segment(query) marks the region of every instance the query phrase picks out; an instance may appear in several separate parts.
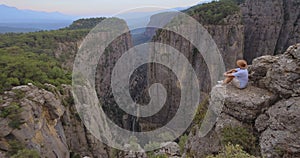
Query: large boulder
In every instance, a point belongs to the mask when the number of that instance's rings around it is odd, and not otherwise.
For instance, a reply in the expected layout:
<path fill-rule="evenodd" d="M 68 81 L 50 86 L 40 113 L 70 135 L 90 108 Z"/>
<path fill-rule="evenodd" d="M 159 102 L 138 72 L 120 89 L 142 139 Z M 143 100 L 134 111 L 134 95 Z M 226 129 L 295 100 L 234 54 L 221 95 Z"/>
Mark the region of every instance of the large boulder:
<path fill-rule="evenodd" d="M 263 56 L 253 60 L 253 64 L 250 68 L 250 78 L 254 83 L 256 85 L 262 88 L 265 88 L 280 96 L 282 98 L 288 98 L 292 96 L 300 96 L 300 44 L 296 44 L 288 48 L 284 54 L 276 56 Z"/>
<path fill-rule="evenodd" d="M 249 86 L 245 89 L 241 89 L 243 90 L 233 87 L 235 86 L 228 85 L 227 87 L 227 91 L 224 104 L 223 113 L 225 113 L 235 118 L 240 121 L 249 122 L 250 122 L 254 121 L 259 114 L 260 114 L 276 101 L 276 95 L 275 95 L 268 91 L 267 90 L 252 86 Z"/>
<path fill-rule="evenodd" d="M 300 97 L 293 97 L 286 100 L 282 100 L 278 102 L 273 106 L 267 110 L 265 114 L 260 115 L 256 121 L 255 126 L 260 133 L 261 131 L 260 138 L 260 143 L 262 155 L 267 158 L 296 157 L 300 157 L 300 139 L 299 141 L 300 135 Z"/>

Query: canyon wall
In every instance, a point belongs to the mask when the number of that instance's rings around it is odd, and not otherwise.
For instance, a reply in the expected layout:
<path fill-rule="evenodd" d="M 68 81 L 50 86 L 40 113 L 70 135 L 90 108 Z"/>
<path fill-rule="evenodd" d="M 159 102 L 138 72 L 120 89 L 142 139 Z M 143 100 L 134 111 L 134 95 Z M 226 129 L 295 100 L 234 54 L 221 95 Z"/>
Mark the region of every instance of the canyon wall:
<path fill-rule="evenodd" d="M 244 51 L 244 57 L 249 63 L 255 58 L 264 55 L 271 55 L 278 54 L 283 52 L 291 45 L 300 42 L 300 10 L 299 8 L 300 2 L 296 0 L 268 0 L 264 1 L 256 0 L 247 0 L 242 4 L 240 6 L 242 14 L 243 25 L 245 26 L 245 31 L 244 38 L 245 36 Z"/>

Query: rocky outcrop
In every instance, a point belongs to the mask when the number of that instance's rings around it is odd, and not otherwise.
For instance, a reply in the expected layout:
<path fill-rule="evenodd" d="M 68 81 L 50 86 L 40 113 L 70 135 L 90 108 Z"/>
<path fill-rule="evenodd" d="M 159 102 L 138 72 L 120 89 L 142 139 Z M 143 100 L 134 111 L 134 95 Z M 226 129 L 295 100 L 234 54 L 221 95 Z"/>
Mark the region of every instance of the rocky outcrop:
<path fill-rule="evenodd" d="M 237 89 L 232 86 L 228 86 L 226 90 L 228 91 L 225 95 L 225 99 L 223 111 L 225 113 L 228 115 L 233 117 L 240 121 L 245 122 L 253 122 L 258 116 L 260 114 L 271 105 L 276 101 L 277 97 L 273 94 L 266 90 L 252 86 L 248 86 L 246 89 L 242 90 Z"/>
<path fill-rule="evenodd" d="M 289 47 L 287 51 L 282 55 L 276 56 L 274 57 L 270 56 L 266 56 L 260 57 L 254 60 L 252 65 L 250 69 L 250 74 L 252 74 L 250 77 L 254 84 L 260 87 L 268 89 L 274 93 L 279 95 L 283 98 L 288 98 L 292 96 L 299 96 L 300 94 L 300 49 L 300 44 L 296 44 L 296 45 Z"/>
<path fill-rule="evenodd" d="M 200 129 L 200 125 L 196 125 L 190 135 L 186 145 L 185 154 L 196 157 L 203 157 L 210 154 L 214 154 L 218 153 L 224 144 L 224 140 L 231 140 L 233 143 L 237 141 L 242 144 L 248 142 L 244 146 L 248 152 L 257 156 L 261 156 L 269 158 L 292 157 L 299 157 L 300 149 L 300 143 L 299 123 L 300 117 L 299 100 L 300 62 L 299 58 L 300 50 L 300 44 L 289 47 L 284 54 L 276 56 L 263 56 L 254 60 L 253 65 L 249 68 L 251 83 L 246 89 L 240 90 L 230 85 L 218 87 L 212 89 L 223 93 L 224 100 L 224 104 L 213 128 L 206 136 L 202 137 Z M 249 142 L 240 135 L 234 137 L 236 133 L 241 133 L 245 129 L 250 133 L 246 136 L 256 138 Z M 228 127 L 232 130 L 229 135 L 233 137 L 228 138 Z M 250 149 L 252 141 L 253 141 L 254 147 L 257 143 L 257 147 Z M 214 109 L 215 104 L 210 104 L 211 108 Z"/>
<path fill-rule="evenodd" d="M 24 86 L 16 87 L 11 91 L 6 93 L 3 97 L 3 101 L 1 114 L 5 114 L 1 120 L 2 127 L 7 127 L 1 133 L 2 138 L 8 138 L 1 141 L 9 144 L 10 138 L 13 138 L 30 148 L 37 150 L 42 155 L 52 157 L 68 157 L 69 153 L 68 148 L 66 142 L 66 137 L 62 131 L 62 124 L 59 120 L 65 112 L 65 109 L 60 100 L 57 99 L 53 93 L 44 90 L 40 90 L 36 87 Z M 19 110 L 10 111 L 12 108 Z"/>
<path fill-rule="evenodd" d="M 286 100 L 282 100 L 278 102 L 273 106 L 267 110 L 265 114 L 260 115 L 256 120 L 255 126 L 258 131 L 261 132 L 259 139 L 260 139 L 260 143 L 261 151 L 264 156 L 268 158 L 279 157 L 300 157 L 300 140 L 299 142 L 300 136 L 300 116 L 299 118 L 300 110 L 300 97 L 293 97 Z"/>
<path fill-rule="evenodd" d="M 69 86 L 64 86 L 63 90 L 59 91 L 53 86 L 49 85 L 45 85 L 48 90 L 38 88 L 32 84 L 28 85 L 16 87 L 2 95 L 1 96 L 1 115 L 0 119 L 1 129 L 0 134 L 1 138 L 0 143 L 0 151 L 7 153 L 6 157 L 13 154 L 19 150 L 26 149 L 32 149 L 38 152 L 41 157 L 47 157 L 51 158 L 60 157 L 80 156 L 103 157 L 108 157 L 107 151 L 105 150 L 105 146 L 101 143 L 89 133 L 81 122 L 79 116 L 74 108 Z M 16 150 L 16 143 L 20 145 Z"/>
<path fill-rule="evenodd" d="M 225 87 L 215 88 L 212 90 L 218 91 L 222 91 L 224 99 L 224 105 L 218 118 L 215 123 L 213 130 L 211 131 L 204 137 L 201 136 L 200 125 L 195 127 L 195 131 L 190 134 L 188 142 L 186 148 L 187 155 L 192 155 L 196 157 L 203 157 L 207 155 L 214 154 L 218 153 L 222 148 L 222 138 L 223 140 L 222 129 L 229 127 L 239 127 L 252 128 L 252 123 L 259 115 L 263 113 L 265 109 L 269 108 L 276 99 L 275 95 L 263 89 L 251 86 L 244 90 L 240 90 L 231 85 Z M 210 104 L 210 106 L 214 107 L 214 104 Z M 216 111 L 215 114 L 219 114 Z"/>

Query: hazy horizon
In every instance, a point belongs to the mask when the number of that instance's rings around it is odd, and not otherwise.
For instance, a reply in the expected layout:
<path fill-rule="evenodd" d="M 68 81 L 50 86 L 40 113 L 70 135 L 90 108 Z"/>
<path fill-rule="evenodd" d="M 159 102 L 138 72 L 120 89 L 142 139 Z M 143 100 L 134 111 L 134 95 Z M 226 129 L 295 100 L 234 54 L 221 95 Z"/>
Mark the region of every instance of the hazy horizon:
<path fill-rule="evenodd" d="M 73 1 L 67 0 L 55 0 L 57 1 L 49 0 L 38 1 L 32 0 L 25 0 L 27 1 L 19 0 L 0 0 L 0 5 L 2 4 L 8 6 L 17 8 L 23 10 L 28 10 L 48 12 L 58 12 L 66 15 L 75 16 L 111 16 L 124 11 L 139 8 L 149 7 L 154 9 L 150 10 L 141 10 L 145 12 L 154 11 L 158 11 L 154 8 L 163 8 L 168 9 L 180 7 L 187 7 L 195 5 L 199 3 L 211 1 L 213 0 L 190 0 L 186 1 L 178 0 L 167 0 L 163 1 L 157 0 L 148 1 L 144 0 L 141 1 L 137 0 L 126 1 L 96 0 L 90 0 L 86 1 L 74 0 Z"/>

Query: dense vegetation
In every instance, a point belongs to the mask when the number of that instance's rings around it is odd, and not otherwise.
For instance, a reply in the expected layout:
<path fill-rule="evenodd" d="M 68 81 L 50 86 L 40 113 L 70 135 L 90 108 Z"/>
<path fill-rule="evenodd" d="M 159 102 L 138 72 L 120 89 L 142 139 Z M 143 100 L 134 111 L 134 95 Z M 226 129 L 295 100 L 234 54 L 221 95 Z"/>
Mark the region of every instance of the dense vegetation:
<path fill-rule="evenodd" d="M 9 33 L 0 35 L 0 92 L 11 89 L 12 87 L 29 83 L 42 87 L 44 83 L 49 83 L 59 87 L 62 84 L 71 84 L 71 75 L 69 71 L 63 69 L 61 65 L 75 55 L 68 52 L 62 52 L 58 57 L 55 53 L 61 43 L 66 44 L 66 45 L 71 42 L 76 42 L 81 40 L 89 33 L 90 29 L 97 25 L 101 21 L 106 18 L 92 18 L 90 19 L 80 19 L 76 21 L 68 27 L 64 29 L 51 31 L 43 31 L 28 33 Z M 77 49 L 76 47 L 71 49 Z"/>
<path fill-rule="evenodd" d="M 203 24 L 221 25 L 224 24 L 224 18 L 228 17 L 228 16 L 236 13 L 240 10 L 238 5 L 244 2 L 244 0 L 220 0 L 218 1 L 213 1 L 209 3 L 201 4 L 198 5 L 190 8 L 184 11 L 186 13 L 192 16 L 198 20 Z"/>
<path fill-rule="evenodd" d="M 82 29 L 80 30 L 62 30 L 48 31 L 44 31 L 29 33 L 13 33 L 1 34 L 0 37 L 0 48 L 1 50 L 5 49 L 8 53 L 18 53 L 17 51 L 24 51 L 19 53 L 29 52 L 31 52 L 39 54 L 46 54 L 52 56 L 54 56 L 54 52 L 57 48 L 59 43 L 70 42 L 74 42 L 79 40 L 86 36 L 89 31 L 88 29 Z"/>
<path fill-rule="evenodd" d="M 62 84 L 71 84 L 71 77 L 70 73 L 60 67 L 60 64 L 53 58 L 45 54 L 39 54 L 28 52 L 26 52 L 18 47 L 10 47 L 6 49 L 0 49 L 0 93 L 6 90 L 10 89 L 14 86 L 22 85 L 32 83 L 38 86 L 42 87 L 44 83 L 49 83 L 58 86 Z"/>

